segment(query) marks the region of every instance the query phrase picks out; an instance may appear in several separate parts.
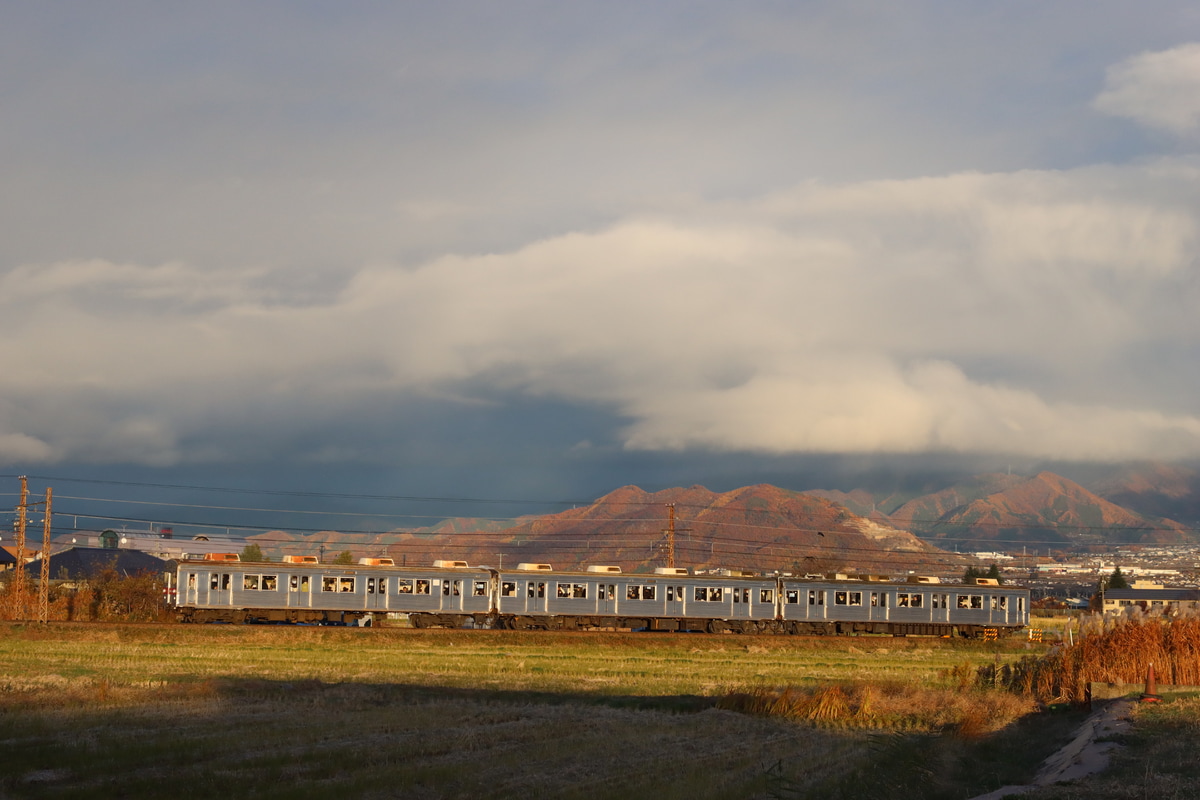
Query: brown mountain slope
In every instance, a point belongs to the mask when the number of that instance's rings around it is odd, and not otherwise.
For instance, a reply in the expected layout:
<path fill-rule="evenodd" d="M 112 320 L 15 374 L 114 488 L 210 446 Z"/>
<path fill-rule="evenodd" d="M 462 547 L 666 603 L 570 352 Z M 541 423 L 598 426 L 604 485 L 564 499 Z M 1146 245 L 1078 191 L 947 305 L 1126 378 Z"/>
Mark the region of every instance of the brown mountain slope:
<path fill-rule="evenodd" d="M 1002 492 L 1029 479 L 1024 477 L 1000 473 L 985 473 L 970 478 L 940 491 L 914 498 L 890 513 L 889 517 L 895 525 L 915 526 L 940 520 L 946 515 L 977 500 Z"/>
<path fill-rule="evenodd" d="M 972 501 L 945 514 L 937 522 L 924 527 L 926 538 L 933 541 L 958 542 L 959 546 L 973 548 L 1011 549 L 1021 546 L 1044 547 L 1074 544 L 1106 544 L 1135 542 L 1158 543 L 1182 541 L 1187 537 L 1181 525 L 1170 521 L 1153 521 L 1095 495 L 1078 484 L 1049 472 L 1043 472 L 1032 478 L 1023 479 L 1000 491 Z"/>
<path fill-rule="evenodd" d="M 1177 520 L 1193 529 L 1200 527 L 1200 472 L 1183 466 L 1149 462 L 1116 466 L 1106 474 L 1086 483 L 1088 489 L 1109 501 L 1150 517 L 1164 517 Z"/>
<path fill-rule="evenodd" d="M 957 559 L 928 545 L 909 533 L 864 519 L 826 500 L 768 485 L 757 485 L 719 494 L 699 486 L 648 493 L 634 486 L 622 487 L 589 505 L 529 520 L 497 534 L 421 535 L 404 534 L 389 547 L 389 553 L 416 564 L 449 557 L 492 565 L 532 562 L 549 563 L 559 570 L 598 564 L 615 564 L 629 571 L 666 565 L 670 507 L 675 506 L 675 565 L 697 568 L 727 568 L 808 572 L 929 570 L 940 564 L 951 572 L 961 568 Z"/>

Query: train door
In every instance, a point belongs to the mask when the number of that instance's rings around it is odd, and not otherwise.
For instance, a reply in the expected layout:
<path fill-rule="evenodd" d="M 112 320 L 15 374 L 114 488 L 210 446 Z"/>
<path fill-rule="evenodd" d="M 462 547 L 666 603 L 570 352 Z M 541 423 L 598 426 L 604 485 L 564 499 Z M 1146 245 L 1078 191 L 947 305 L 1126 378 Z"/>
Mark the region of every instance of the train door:
<path fill-rule="evenodd" d="M 886 591 L 872 591 L 870 594 L 870 600 L 869 619 L 873 621 L 886 621 L 889 617 L 889 593 Z"/>
<path fill-rule="evenodd" d="M 187 572 L 182 575 L 181 587 L 177 587 L 181 594 L 180 601 L 182 605 L 195 606 L 199 601 L 199 587 L 200 575 L 196 572 Z"/>
<path fill-rule="evenodd" d="M 441 610 L 462 610 L 463 604 L 463 587 L 464 581 L 461 579 L 443 579 L 441 583 L 442 597 Z"/>
<path fill-rule="evenodd" d="M 749 587 L 734 586 L 729 590 L 732 600 L 732 605 L 730 613 L 730 618 L 739 619 L 745 619 L 751 617 L 751 591 Z"/>
<path fill-rule="evenodd" d="M 950 594 L 940 593 L 935 592 L 931 596 L 931 621 L 947 623 L 950 621 L 950 603 L 952 598 Z"/>
<path fill-rule="evenodd" d="M 993 594 L 990 598 L 990 620 L 991 624 L 1002 625 L 1006 625 L 1010 624 L 1012 610 L 1009 606 L 1013 599 L 1005 594 Z"/>
<path fill-rule="evenodd" d="M 288 593 L 287 598 L 287 606 L 292 607 L 312 607 L 312 583 L 311 576 L 306 574 L 291 574 L 286 577 Z"/>
<path fill-rule="evenodd" d="M 385 577 L 366 576 L 366 591 L 364 607 L 369 610 L 386 610 L 388 597 L 387 592 L 388 579 Z"/>
<path fill-rule="evenodd" d="M 547 583 L 544 581 L 536 581 L 530 580 L 526 582 L 526 613 L 543 614 L 547 613 L 548 607 L 548 598 Z"/>
<path fill-rule="evenodd" d="M 669 585 L 665 587 L 665 604 L 664 615 L 668 617 L 680 617 L 684 616 L 686 612 L 685 605 L 685 587 Z"/>
<path fill-rule="evenodd" d="M 207 595 L 207 605 L 214 606 L 232 606 L 233 582 L 232 574 L 227 572 L 222 573 L 210 572 Z"/>
<path fill-rule="evenodd" d="M 616 591 L 616 584 L 611 584 L 599 583 L 597 586 L 597 613 L 609 615 L 615 614 L 617 610 Z"/>

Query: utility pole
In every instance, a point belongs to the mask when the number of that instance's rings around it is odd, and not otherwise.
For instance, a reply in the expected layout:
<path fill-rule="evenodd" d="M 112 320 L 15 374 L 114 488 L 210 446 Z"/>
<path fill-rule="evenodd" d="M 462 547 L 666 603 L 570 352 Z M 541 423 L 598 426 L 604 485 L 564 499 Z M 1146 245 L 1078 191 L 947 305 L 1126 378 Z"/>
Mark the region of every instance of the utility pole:
<path fill-rule="evenodd" d="M 41 554 L 41 565 L 38 606 L 38 621 L 44 624 L 48 622 L 50 552 L 52 517 L 52 488 L 47 486 L 45 490 L 43 536 L 43 544 Z"/>
<path fill-rule="evenodd" d="M 675 567 L 675 535 L 677 531 L 690 531 L 691 529 L 676 529 L 675 504 L 673 503 L 667 504 L 668 512 L 668 528 L 663 532 L 667 535 L 666 544 L 666 553 L 667 567 L 671 568 Z"/>
<path fill-rule="evenodd" d="M 28 482 L 26 476 L 20 476 L 20 499 L 17 508 L 17 550 L 14 577 L 16 592 L 14 599 L 15 605 L 16 619 L 25 620 L 25 544 L 28 491 Z"/>

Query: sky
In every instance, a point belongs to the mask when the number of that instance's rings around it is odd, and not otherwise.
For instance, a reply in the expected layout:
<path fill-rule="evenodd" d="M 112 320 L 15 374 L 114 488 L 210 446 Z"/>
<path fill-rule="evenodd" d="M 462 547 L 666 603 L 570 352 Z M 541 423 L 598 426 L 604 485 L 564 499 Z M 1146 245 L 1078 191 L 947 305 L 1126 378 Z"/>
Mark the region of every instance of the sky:
<path fill-rule="evenodd" d="M 123 482 L 506 501 L 584 502 L 625 484 L 839 488 L 941 472 L 1148 459 L 1193 462 L 1200 457 L 1200 263 L 1200 9 L 1188 2 L 665 2 L 227 3 L 0 3 L 0 472 L 74 479 L 114 481 L 84 492 L 123 494 Z"/>

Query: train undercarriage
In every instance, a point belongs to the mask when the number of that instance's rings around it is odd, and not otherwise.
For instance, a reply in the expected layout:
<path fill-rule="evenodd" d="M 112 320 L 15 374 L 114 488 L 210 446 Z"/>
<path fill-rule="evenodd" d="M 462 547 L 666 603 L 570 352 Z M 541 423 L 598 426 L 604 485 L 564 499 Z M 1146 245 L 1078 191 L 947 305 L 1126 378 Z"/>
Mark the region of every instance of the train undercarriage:
<path fill-rule="evenodd" d="M 944 623 L 904 623 L 885 621 L 778 620 L 774 619 L 744 620 L 655 617 L 634 617 L 587 615 L 510 615 L 415 612 L 408 615 L 409 626 L 420 629 L 441 628 L 483 628 L 520 631 L 547 630 L 567 631 L 612 630 L 709 633 L 714 634 L 773 634 L 814 636 L 861 635 L 922 636 L 979 638 L 991 630 L 1003 635 L 1009 629 L 978 625 L 959 625 Z M 369 611 L 332 611 L 305 609 L 210 609 L 179 607 L 176 614 L 177 621 L 184 623 L 351 625 L 366 626 L 383 623 L 386 613 Z"/>

